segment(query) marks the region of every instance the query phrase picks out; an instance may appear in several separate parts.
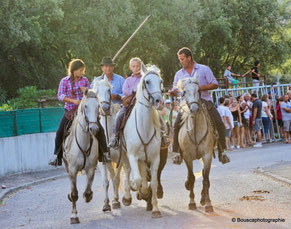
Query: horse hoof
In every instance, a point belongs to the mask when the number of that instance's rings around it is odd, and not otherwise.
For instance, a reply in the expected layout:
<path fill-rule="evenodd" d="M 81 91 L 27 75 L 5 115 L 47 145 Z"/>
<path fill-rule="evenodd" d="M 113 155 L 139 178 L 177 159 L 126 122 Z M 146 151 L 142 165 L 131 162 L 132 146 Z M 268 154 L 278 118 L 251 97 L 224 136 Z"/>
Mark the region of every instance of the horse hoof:
<path fill-rule="evenodd" d="M 157 197 L 158 199 L 162 199 L 163 197 L 163 189 L 161 185 L 158 185 L 157 192 Z"/>
<path fill-rule="evenodd" d="M 111 206 L 109 204 L 105 204 L 103 207 L 103 212 L 111 211 Z"/>
<path fill-rule="evenodd" d="M 130 206 L 132 202 L 132 198 L 126 199 L 124 196 L 122 199 L 122 203 L 126 206 Z"/>
<path fill-rule="evenodd" d="M 112 208 L 115 209 L 120 209 L 121 207 L 121 205 L 119 201 L 118 202 L 112 203 Z"/>
<path fill-rule="evenodd" d="M 152 213 L 152 218 L 161 218 L 162 216 L 160 212 L 161 211 L 155 211 L 153 212 Z"/>
<path fill-rule="evenodd" d="M 225 164 L 230 162 L 230 161 L 229 157 L 225 154 L 222 154 L 221 160 L 222 164 Z"/>
<path fill-rule="evenodd" d="M 130 188 L 133 192 L 136 192 L 137 190 L 137 188 L 133 188 L 131 185 Z"/>
<path fill-rule="evenodd" d="M 74 218 L 72 218 L 74 217 L 70 218 L 70 223 L 73 224 L 79 224 L 80 222 L 78 217 Z"/>
<path fill-rule="evenodd" d="M 138 191 L 136 194 L 136 198 L 139 200 L 143 199 L 142 198 L 140 193 Z"/>
<path fill-rule="evenodd" d="M 147 203 L 146 211 L 152 211 L 153 207 L 154 206 L 150 203 Z"/>
<path fill-rule="evenodd" d="M 84 198 L 86 203 L 88 203 L 92 200 L 93 196 L 93 192 L 92 191 L 89 193 L 83 193 L 83 198 Z"/>
<path fill-rule="evenodd" d="M 196 204 L 197 203 L 189 203 L 188 208 L 190 210 L 196 210 L 197 209 Z"/>
<path fill-rule="evenodd" d="M 188 181 L 189 180 L 185 181 L 185 186 L 186 190 L 190 191 L 190 186 Z"/>
<path fill-rule="evenodd" d="M 205 206 L 205 212 L 213 212 L 214 210 L 213 211 L 213 206 Z"/>

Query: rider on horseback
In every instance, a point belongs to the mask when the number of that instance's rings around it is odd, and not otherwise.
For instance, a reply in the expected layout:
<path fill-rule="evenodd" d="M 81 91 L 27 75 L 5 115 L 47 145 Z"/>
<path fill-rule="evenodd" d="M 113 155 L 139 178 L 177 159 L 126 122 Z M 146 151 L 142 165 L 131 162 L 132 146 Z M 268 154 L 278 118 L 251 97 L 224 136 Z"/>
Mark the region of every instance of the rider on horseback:
<path fill-rule="evenodd" d="M 70 120 L 69 116 L 73 114 L 77 109 L 83 97 L 83 91 L 85 87 L 89 88 L 90 86 L 88 79 L 84 76 L 85 72 L 85 66 L 84 62 L 80 59 L 73 59 L 69 64 L 68 71 L 68 75 L 61 80 L 58 91 L 58 99 L 63 102 L 65 102 L 65 112 L 59 124 L 58 129 L 56 133 L 54 154 L 55 156 L 51 161 L 50 159 L 49 165 L 56 166 L 62 166 L 63 151 L 62 147 L 64 131 L 66 126 Z M 99 160 L 106 162 L 110 160 L 108 153 L 104 131 L 98 119 L 99 132 L 98 130 L 96 137 L 99 143 Z"/>
<path fill-rule="evenodd" d="M 191 50 L 187 47 L 183 47 L 178 51 L 177 55 L 180 62 L 183 68 L 179 70 L 176 74 L 174 79 L 173 88 L 169 93 L 170 96 L 177 96 L 178 94 L 177 84 L 179 80 L 190 77 L 194 77 L 194 75 L 197 71 L 199 81 L 199 85 L 201 94 L 201 101 L 207 106 L 209 114 L 218 132 L 219 136 L 218 150 L 219 154 L 219 159 L 223 164 L 229 162 L 229 158 L 226 154 L 225 133 L 225 127 L 217 110 L 213 104 L 212 99 L 208 91 L 218 88 L 218 84 L 210 68 L 207 66 L 196 63 L 193 59 Z M 181 164 L 183 159 L 182 152 L 180 152 L 178 139 L 179 131 L 181 126 L 181 122 L 182 112 L 180 111 L 177 116 L 175 121 L 174 128 L 174 133 L 173 146 L 172 150 L 175 155 L 172 161 L 176 164 Z"/>
<path fill-rule="evenodd" d="M 119 147 L 119 143 L 121 123 L 127 110 L 131 108 L 132 108 L 135 103 L 135 95 L 137 87 L 141 79 L 141 66 L 142 62 L 140 58 L 136 57 L 131 59 L 129 63 L 129 67 L 132 72 L 132 73 L 125 81 L 122 88 L 123 92 L 125 96 L 123 99 L 124 103 L 123 101 L 124 106 L 122 108 L 119 112 L 114 126 L 114 131 L 115 137 L 111 139 L 108 146 L 112 148 L 116 149 Z M 161 125 L 161 129 L 162 133 L 166 132 L 166 127 L 161 117 L 162 116 L 159 116 Z M 166 145 L 167 143 L 167 138 L 168 137 L 163 134 L 162 135 L 162 145 Z"/>
<path fill-rule="evenodd" d="M 125 81 L 122 88 L 123 94 L 125 95 L 125 99 L 128 98 L 128 100 L 134 99 L 131 97 L 134 97 L 137 87 L 137 86 L 141 79 L 141 59 L 137 57 L 131 59 L 129 63 L 129 67 L 132 72 L 132 73 Z M 124 105 L 120 111 L 119 111 L 114 127 L 114 131 L 115 137 L 110 140 L 109 147 L 116 149 L 119 147 L 119 135 L 121 122 L 127 109 L 128 108 Z"/>

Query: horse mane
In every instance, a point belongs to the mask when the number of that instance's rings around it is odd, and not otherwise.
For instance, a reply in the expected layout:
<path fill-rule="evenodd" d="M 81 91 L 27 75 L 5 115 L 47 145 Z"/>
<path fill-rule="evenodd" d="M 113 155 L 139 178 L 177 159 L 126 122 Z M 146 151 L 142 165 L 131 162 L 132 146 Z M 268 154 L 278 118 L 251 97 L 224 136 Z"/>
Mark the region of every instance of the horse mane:
<path fill-rule="evenodd" d="M 142 76 L 140 81 L 137 87 L 136 96 L 137 100 L 142 96 L 143 86 L 145 78 L 146 77 L 148 72 L 152 72 L 156 74 L 161 78 L 160 74 L 160 70 L 157 66 L 153 65 L 146 65 L 147 72 L 145 72 L 141 71 Z M 154 121 L 154 125 L 158 128 L 160 128 L 159 114 L 158 114 L 157 110 L 153 107 L 152 106 L 152 110 Z"/>
<path fill-rule="evenodd" d="M 102 86 L 106 86 L 110 88 L 111 91 L 112 87 L 108 80 L 104 79 L 100 79 L 96 77 L 95 77 L 93 81 L 93 88 L 91 88 L 95 91 L 97 90 L 97 86 L 101 85 Z"/>
<path fill-rule="evenodd" d="M 92 97 L 96 96 L 95 90 L 93 89 L 89 89 L 86 96 L 85 94 L 82 99 L 80 105 L 79 103 L 77 114 L 75 118 L 74 119 L 72 126 L 72 130 L 76 130 L 75 129 L 82 114 L 82 112 L 85 102 L 86 104 L 87 98 L 88 97 Z"/>

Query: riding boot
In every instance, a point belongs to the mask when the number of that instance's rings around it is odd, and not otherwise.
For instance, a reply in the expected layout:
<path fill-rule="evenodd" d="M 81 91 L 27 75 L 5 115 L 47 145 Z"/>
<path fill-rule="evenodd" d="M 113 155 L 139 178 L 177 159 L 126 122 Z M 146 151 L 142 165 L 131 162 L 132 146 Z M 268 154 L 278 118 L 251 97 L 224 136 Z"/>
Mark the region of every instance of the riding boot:
<path fill-rule="evenodd" d="M 98 124 L 99 129 L 95 137 L 97 138 L 99 145 L 99 161 L 104 163 L 111 162 L 111 160 L 109 150 L 107 146 L 106 138 L 104 130 L 98 119 L 97 125 Z"/>
<path fill-rule="evenodd" d="M 161 134 L 161 147 L 168 147 L 170 143 L 168 139 L 167 132 L 167 127 L 160 114 L 159 117 L 160 124 L 161 128 L 160 126 Z"/>
<path fill-rule="evenodd" d="M 67 119 L 65 115 L 66 114 L 65 112 L 59 124 L 59 126 L 56 132 L 55 143 L 54 156 L 55 154 L 54 158 L 49 161 L 49 165 L 54 166 L 60 166 L 62 165 L 62 161 L 63 155 L 62 146 L 63 140 L 64 130 L 69 120 Z"/>
<path fill-rule="evenodd" d="M 215 107 L 212 102 L 208 101 L 202 99 L 202 102 L 205 103 L 208 109 L 208 112 L 213 124 L 214 124 L 214 128 L 216 128 L 219 137 L 218 142 L 218 155 L 219 161 L 223 164 L 230 162 L 230 160 L 226 153 L 226 149 L 225 134 L 225 126 L 218 111 Z"/>
<path fill-rule="evenodd" d="M 118 149 L 119 147 L 119 141 L 120 129 L 121 123 L 123 119 L 124 115 L 126 111 L 126 107 L 123 106 L 121 110 L 119 112 L 114 125 L 113 132 L 115 136 L 111 139 L 110 140 L 109 145 L 108 143 L 108 147 L 115 149 Z"/>
<path fill-rule="evenodd" d="M 181 164 L 183 159 L 183 156 L 179 146 L 179 143 L 178 138 L 179 132 L 181 125 L 182 117 L 182 113 L 180 112 L 178 112 L 174 125 L 174 133 L 173 138 L 172 153 L 174 154 L 173 161 L 174 164 Z"/>

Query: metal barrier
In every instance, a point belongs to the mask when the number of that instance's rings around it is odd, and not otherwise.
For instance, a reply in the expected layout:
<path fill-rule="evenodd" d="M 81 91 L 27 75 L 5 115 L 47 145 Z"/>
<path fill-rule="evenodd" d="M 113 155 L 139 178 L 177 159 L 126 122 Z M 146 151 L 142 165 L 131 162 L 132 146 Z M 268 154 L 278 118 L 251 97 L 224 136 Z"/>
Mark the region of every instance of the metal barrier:
<path fill-rule="evenodd" d="M 275 112 L 276 104 L 276 94 L 280 97 L 284 95 L 288 90 L 289 86 L 291 86 L 291 84 L 278 84 L 276 85 L 268 85 L 253 87 L 234 88 L 232 89 L 217 89 L 210 92 L 212 96 L 213 100 L 217 107 L 219 104 L 219 98 L 231 94 L 233 98 L 234 98 L 239 95 L 243 95 L 246 93 L 253 94 L 251 93 L 256 93 L 260 99 L 262 95 L 267 94 L 270 92 L 271 96 L 272 106 L 271 110 Z M 270 129 L 269 133 L 270 135 L 270 139 L 273 141 L 278 141 L 282 140 L 281 138 L 279 126 L 277 120 L 275 120 L 275 116 L 273 114 L 273 120 L 270 124 Z M 263 130 L 263 135 L 262 139 L 263 143 L 265 141 L 265 137 L 264 128 L 262 128 Z M 275 86 L 277 90 L 275 92 Z M 274 123 L 275 125 L 276 128 L 274 128 Z"/>

